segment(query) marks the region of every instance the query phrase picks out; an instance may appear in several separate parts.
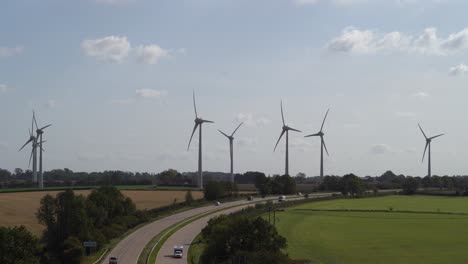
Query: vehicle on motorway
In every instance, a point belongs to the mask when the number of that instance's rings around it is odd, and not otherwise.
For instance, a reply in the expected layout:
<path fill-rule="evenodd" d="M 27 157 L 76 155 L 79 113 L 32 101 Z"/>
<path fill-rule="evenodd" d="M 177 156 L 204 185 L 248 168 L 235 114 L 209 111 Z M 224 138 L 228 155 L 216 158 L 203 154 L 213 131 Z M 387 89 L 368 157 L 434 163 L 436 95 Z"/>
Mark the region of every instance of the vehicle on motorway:
<path fill-rule="evenodd" d="M 218 201 L 216 201 L 215 204 L 215 206 L 219 206 L 221 203 Z"/>
<path fill-rule="evenodd" d="M 278 197 L 278 202 L 282 202 L 286 200 L 286 196 L 282 195 Z"/>
<path fill-rule="evenodd" d="M 116 257 L 110 257 L 109 260 L 109 264 L 118 264 L 118 258 Z"/>
<path fill-rule="evenodd" d="M 247 200 L 250 201 L 254 200 L 253 199 L 253 196 L 248 196 Z"/>
<path fill-rule="evenodd" d="M 183 256 L 183 246 L 179 245 L 181 246 L 174 246 L 174 252 L 173 257 L 178 258 L 182 258 Z"/>

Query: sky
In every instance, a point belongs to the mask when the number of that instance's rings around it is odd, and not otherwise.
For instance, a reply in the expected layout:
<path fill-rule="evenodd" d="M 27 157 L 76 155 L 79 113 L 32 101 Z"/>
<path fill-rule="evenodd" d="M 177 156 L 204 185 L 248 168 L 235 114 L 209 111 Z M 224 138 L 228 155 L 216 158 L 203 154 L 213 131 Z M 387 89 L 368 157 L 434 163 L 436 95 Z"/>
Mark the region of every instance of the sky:
<path fill-rule="evenodd" d="M 323 130 L 330 155 L 325 157 L 324 174 L 379 175 L 390 169 L 398 174 L 426 176 L 428 161 L 421 162 L 425 141 L 417 126 L 419 122 L 428 135 L 447 133 L 432 142 L 432 172 L 438 175 L 468 174 L 468 124 L 466 116 L 468 92 L 468 26 L 465 21 L 468 2 L 459 0 L 184 0 L 1 0 L 0 7 L 0 168 L 27 168 L 31 147 L 17 151 L 28 139 L 33 109 L 40 125 L 53 124 L 44 134 L 44 169 L 67 168 L 77 171 L 117 170 L 158 172 L 170 168 L 182 171 L 197 171 L 198 140 L 194 140 L 187 152 L 187 147 L 195 116 L 192 103 L 192 92 L 196 95 L 199 116 L 216 123 L 203 125 L 203 170 L 229 172 L 229 145 L 218 129 L 230 134 L 240 122 L 245 122 L 235 135 L 234 158 L 235 172 L 261 171 L 271 174 L 282 174 L 284 170 L 285 141 L 284 137 L 274 153 L 273 149 L 282 129 L 280 104 L 283 100 L 286 124 L 304 133 L 290 132 L 290 175 L 302 172 L 309 176 L 319 175 L 320 138 L 303 136 L 318 132 L 326 110 L 331 109 Z"/>

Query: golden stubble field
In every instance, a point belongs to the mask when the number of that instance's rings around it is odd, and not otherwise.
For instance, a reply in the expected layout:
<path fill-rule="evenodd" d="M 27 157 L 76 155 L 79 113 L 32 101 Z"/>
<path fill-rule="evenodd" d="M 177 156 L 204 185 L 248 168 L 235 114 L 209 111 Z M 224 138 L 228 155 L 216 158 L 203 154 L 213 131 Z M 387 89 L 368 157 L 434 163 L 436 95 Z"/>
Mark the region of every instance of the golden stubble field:
<path fill-rule="evenodd" d="M 55 195 L 61 191 L 44 191 L 42 192 L 28 192 L 6 193 L 0 193 L 0 226 L 8 226 L 23 225 L 36 235 L 40 236 L 44 227 L 37 222 L 35 214 L 40 205 L 41 198 L 47 194 Z M 123 190 L 122 193 L 126 196 L 131 198 L 135 203 L 138 209 L 150 209 L 168 205 L 174 202 L 175 198 L 177 202 L 181 202 L 185 200 L 186 191 L 165 191 L 161 190 L 157 191 L 137 190 Z M 192 194 L 195 199 L 199 199 L 203 197 L 203 193 L 199 191 L 192 191 Z M 73 191 L 77 194 L 87 195 L 92 191 L 88 190 L 81 190 L 77 191 Z"/>

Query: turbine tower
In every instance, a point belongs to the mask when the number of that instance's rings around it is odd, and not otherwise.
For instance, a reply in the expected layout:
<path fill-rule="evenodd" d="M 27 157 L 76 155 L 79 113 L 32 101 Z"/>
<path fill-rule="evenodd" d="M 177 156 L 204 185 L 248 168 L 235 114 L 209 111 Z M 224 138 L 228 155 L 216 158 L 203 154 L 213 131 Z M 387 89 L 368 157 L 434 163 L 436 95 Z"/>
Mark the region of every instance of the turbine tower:
<path fill-rule="evenodd" d="M 323 120 L 320 130 L 318 133 L 313 134 L 305 136 L 306 137 L 308 137 L 319 136 L 321 140 L 321 147 L 320 166 L 320 176 L 322 180 L 323 178 L 323 150 L 325 149 L 328 157 L 329 155 L 325 142 L 323 138 L 324 137 L 323 128 L 324 124 L 329 112 L 329 109 L 328 109 Z"/>
<path fill-rule="evenodd" d="M 418 125 L 422 133 L 426 140 L 426 143 L 425 148 L 423 154 L 422 161 L 423 163 L 425 155 L 427 148 L 428 150 L 428 176 L 431 177 L 431 141 L 436 138 L 441 136 L 445 134 L 441 134 L 431 137 L 428 138 L 423 130 L 419 124 Z"/>
<path fill-rule="evenodd" d="M 218 129 L 218 131 L 226 137 L 227 137 L 229 141 L 230 151 L 230 180 L 233 184 L 234 182 L 233 164 L 233 143 L 234 137 L 233 137 L 236 132 L 240 127 L 243 123 L 244 122 L 240 123 L 231 135 L 229 136 L 225 133 L 222 131 Z"/>
<path fill-rule="evenodd" d="M 285 124 L 282 101 L 281 102 L 281 112 L 282 120 L 283 124 L 282 131 L 278 140 L 275 146 L 274 151 L 275 151 L 283 135 L 286 134 L 286 147 L 285 166 L 285 174 L 288 175 L 289 175 L 289 134 L 290 129 L 291 131 L 302 132 L 298 130 L 290 127 Z"/>
<path fill-rule="evenodd" d="M 189 150 L 190 145 L 194 134 L 196 131 L 198 127 L 199 129 L 199 143 L 198 164 L 198 169 L 199 179 L 198 184 L 200 189 L 203 189 L 203 185 L 202 164 L 202 124 L 205 123 L 214 123 L 213 121 L 205 120 L 199 117 L 198 117 L 195 99 L 195 94 L 193 91 L 193 100 L 195 116 L 195 121 L 194 119 L 195 124 L 189 141 L 187 150 Z"/>
<path fill-rule="evenodd" d="M 43 142 L 42 136 L 44 132 L 44 129 L 51 126 L 52 124 L 47 125 L 41 128 L 38 127 L 37 120 L 36 121 L 34 110 L 33 112 L 33 118 L 36 128 L 36 139 L 39 149 L 39 173 L 38 186 L 41 190 L 43 187 L 43 174 L 42 157 L 43 149 L 42 145 L 44 141 Z"/>
<path fill-rule="evenodd" d="M 31 124 L 31 130 L 29 130 L 29 137 L 28 141 L 18 150 L 20 151 L 27 145 L 31 142 L 32 148 L 30 156 L 28 168 L 31 164 L 31 160 L 33 160 L 33 177 L 32 181 L 33 183 L 33 187 L 37 187 L 37 148 L 38 144 L 37 141 L 37 137 L 35 137 L 33 133 L 34 129 L 34 112 L 33 114 L 33 118 Z"/>

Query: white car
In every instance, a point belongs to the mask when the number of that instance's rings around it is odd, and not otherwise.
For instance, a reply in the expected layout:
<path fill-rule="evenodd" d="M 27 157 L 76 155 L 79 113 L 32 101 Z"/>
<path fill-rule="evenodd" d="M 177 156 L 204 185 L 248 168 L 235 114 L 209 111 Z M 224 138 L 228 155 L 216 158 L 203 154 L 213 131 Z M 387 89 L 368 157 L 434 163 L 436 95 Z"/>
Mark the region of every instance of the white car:
<path fill-rule="evenodd" d="M 174 252 L 173 257 L 176 258 L 182 258 L 183 256 L 183 246 L 174 246 Z"/>
<path fill-rule="evenodd" d="M 110 257 L 109 260 L 109 264 L 118 264 L 118 260 L 117 257 Z"/>
<path fill-rule="evenodd" d="M 286 196 L 283 195 L 278 197 L 278 202 L 282 202 L 286 200 Z"/>

